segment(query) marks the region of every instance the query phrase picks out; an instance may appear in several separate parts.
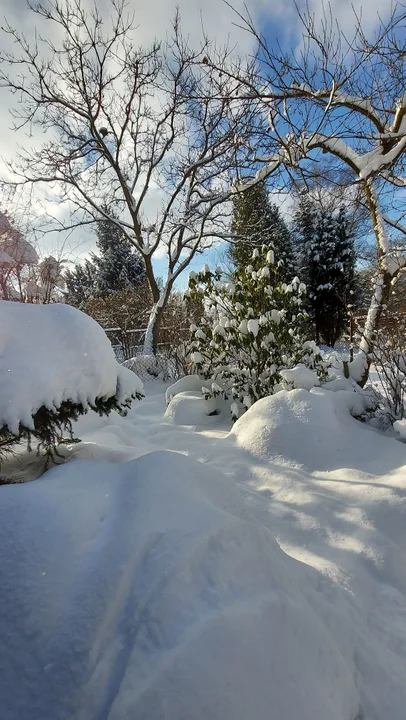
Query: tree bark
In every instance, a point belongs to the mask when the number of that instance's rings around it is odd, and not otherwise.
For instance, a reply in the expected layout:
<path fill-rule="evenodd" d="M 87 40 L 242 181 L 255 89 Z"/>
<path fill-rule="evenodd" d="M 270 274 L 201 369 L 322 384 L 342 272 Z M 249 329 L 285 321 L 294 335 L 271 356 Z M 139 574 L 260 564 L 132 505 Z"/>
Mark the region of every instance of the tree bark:
<path fill-rule="evenodd" d="M 0 286 L 2 293 L 2 299 L 5 300 L 9 300 L 8 288 L 7 287 L 7 282 L 3 274 L 0 273 Z"/>
<path fill-rule="evenodd" d="M 173 281 L 168 281 L 160 294 L 151 311 L 145 336 L 143 352 L 144 355 L 156 355 L 158 346 L 159 334 L 165 309 L 169 300 L 173 284 Z"/>
<path fill-rule="evenodd" d="M 143 355 L 156 355 L 160 325 L 161 325 L 163 312 L 167 302 L 167 297 L 161 308 L 161 294 L 155 276 L 152 264 L 152 260 L 150 255 L 144 255 L 144 260 L 147 280 L 150 287 L 153 300 L 153 305 L 150 314 L 144 341 Z"/>
<path fill-rule="evenodd" d="M 378 249 L 379 272 L 375 282 L 374 291 L 369 308 L 360 346 L 360 350 L 364 355 L 364 368 L 361 376 L 357 381 L 360 386 L 364 387 L 368 379 L 371 362 L 371 354 L 373 350 L 377 332 L 379 328 L 383 311 L 389 301 L 393 283 L 399 274 L 402 265 L 394 258 L 390 257 L 390 249 L 385 224 L 372 181 L 368 180 L 364 184 L 366 198 L 372 221 Z"/>

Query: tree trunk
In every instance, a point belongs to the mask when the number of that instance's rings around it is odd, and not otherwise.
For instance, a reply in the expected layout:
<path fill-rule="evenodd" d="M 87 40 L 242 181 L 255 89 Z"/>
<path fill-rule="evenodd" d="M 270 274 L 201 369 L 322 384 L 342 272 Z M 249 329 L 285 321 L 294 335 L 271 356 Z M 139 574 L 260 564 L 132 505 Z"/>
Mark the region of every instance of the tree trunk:
<path fill-rule="evenodd" d="M 149 319 L 144 341 L 143 355 L 156 355 L 159 332 L 162 320 L 162 316 L 167 302 L 166 291 L 168 282 L 161 295 L 155 276 L 150 255 L 145 255 L 144 259 L 146 274 L 154 303 L 150 313 Z"/>
<path fill-rule="evenodd" d="M 167 281 L 167 282 L 157 302 L 155 302 L 151 311 L 145 336 L 143 352 L 144 355 L 156 355 L 158 344 L 158 340 L 164 312 L 169 299 L 173 283 L 173 281 Z"/>
<path fill-rule="evenodd" d="M 159 333 L 162 321 L 163 309 L 156 302 L 151 311 L 146 332 L 144 341 L 143 354 L 146 355 L 156 355 L 158 344 Z"/>
<path fill-rule="evenodd" d="M 0 286 L 2 294 L 2 299 L 5 300 L 9 300 L 8 290 L 7 286 L 7 282 L 6 279 L 2 273 L 0 273 Z"/>
<path fill-rule="evenodd" d="M 364 387 L 368 379 L 371 362 L 371 355 L 384 309 L 387 305 L 390 298 L 393 282 L 399 274 L 402 264 L 390 254 L 390 247 L 387 235 L 385 223 L 381 212 L 379 203 L 372 180 L 367 180 L 364 186 L 366 198 L 372 221 L 378 249 L 379 272 L 375 282 L 374 291 L 369 308 L 360 346 L 361 354 L 354 359 L 352 375 L 361 387 Z"/>
<path fill-rule="evenodd" d="M 392 287 L 392 282 L 395 276 L 386 271 L 380 271 L 378 277 L 376 278 L 374 292 L 371 301 L 360 345 L 360 350 L 363 355 L 363 372 L 354 378 L 362 388 L 368 380 L 371 361 L 371 353 L 373 352 L 377 331 L 379 328 L 382 315 L 384 309 L 387 305 L 389 300 Z"/>

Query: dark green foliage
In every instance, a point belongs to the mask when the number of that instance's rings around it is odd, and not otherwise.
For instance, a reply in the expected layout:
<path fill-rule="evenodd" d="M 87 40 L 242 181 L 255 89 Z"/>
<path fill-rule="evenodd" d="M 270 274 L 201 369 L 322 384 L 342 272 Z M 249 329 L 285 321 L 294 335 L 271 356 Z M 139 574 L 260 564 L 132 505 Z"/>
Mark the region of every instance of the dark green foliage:
<path fill-rule="evenodd" d="M 72 271 L 67 271 L 65 277 L 68 293 L 66 297 L 66 302 L 82 309 L 86 302 L 93 298 L 104 298 L 114 292 L 130 292 L 139 286 L 145 279 L 145 269 L 141 258 L 119 226 L 113 222 L 102 218 L 97 224 L 97 239 L 96 243 L 99 254 L 92 253 L 90 260 L 86 260 L 83 265 L 76 265 Z"/>
<path fill-rule="evenodd" d="M 97 245 L 100 255 L 93 255 L 92 259 L 97 271 L 96 283 L 98 295 L 102 297 L 112 292 L 121 291 L 131 291 L 145 279 L 145 269 L 140 255 L 135 252 L 132 245 L 119 226 L 109 220 L 101 219 L 97 224 Z"/>
<path fill-rule="evenodd" d="M 233 196 L 233 211 L 232 232 L 236 240 L 230 248 L 230 256 L 237 270 L 244 269 L 251 261 L 253 250 L 264 246 L 269 249 L 273 247 L 280 262 L 280 276 L 282 281 L 290 282 L 295 274 L 294 267 L 293 253 L 290 233 L 286 224 L 282 217 L 278 207 L 270 202 L 269 195 L 264 182 L 260 182 L 243 192 Z"/>
<path fill-rule="evenodd" d="M 298 271 L 307 288 L 307 297 L 306 308 L 313 323 L 317 344 L 322 340 L 332 348 L 348 326 L 348 313 L 355 301 L 355 257 L 354 242 L 349 231 L 348 215 L 343 207 L 337 212 L 317 207 L 307 195 L 300 199 L 300 206 L 295 218 L 296 239 L 299 259 Z"/>
<path fill-rule="evenodd" d="M 68 442 L 81 442 L 74 435 L 73 423 L 81 416 L 88 412 L 88 408 L 84 408 L 82 404 L 76 404 L 70 401 L 63 401 L 58 409 L 51 410 L 43 406 L 33 415 L 34 428 L 28 428 L 20 423 L 18 435 L 11 434 L 7 427 L 0 428 L 0 464 L 18 443 L 26 442 L 28 452 L 32 451 L 33 441 L 36 445 L 37 455 L 43 454 L 45 461 L 45 470 L 51 458 L 61 457 L 58 451 L 58 445 Z M 89 408 L 101 416 L 110 414 L 113 409 L 123 415 L 130 406 L 132 397 L 119 404 L 115 395 L 109 398 L 97 398 L 94 405 Z M 133 398 L 141 399 L 142 395 L 138 393 Z M 0 474 L 0 484 L 5 483 Z"/>
<path fill-rule="evenodd" d="M 64 277 L 68 293 L 65 297 L 65 302 L 77 308 L 82 309 L 84 305 L 95 293 L 97 278 L 97 267 L 87 259 L 83 265 L 79 264 L 75 265 L 74 270 L 67 270 Z"/>

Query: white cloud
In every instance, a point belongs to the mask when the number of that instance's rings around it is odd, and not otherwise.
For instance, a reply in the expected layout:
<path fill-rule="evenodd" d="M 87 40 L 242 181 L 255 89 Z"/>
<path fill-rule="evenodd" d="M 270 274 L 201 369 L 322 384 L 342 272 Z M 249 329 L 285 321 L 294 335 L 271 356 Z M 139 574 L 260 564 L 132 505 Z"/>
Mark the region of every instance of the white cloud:
<path fill-rule="evenodd" d="M 387 19 L 390 15 L 394 8 L 393 0 L 331 0 L 328 4 L 324 3 L 325 8 L 331 6 L 331 12 L 333 20 L 337 22 L 340 28 L 349 39 L 354 32 L 357 16 L 362 19 L 362 25 L 364 32 L 368 33 L 372 32 L 379 22 L 379 17 L 383 20 Z M 309 7 L 310 11 L 316 14 L 319 19 L 322 17 L 323 7 L 321 0 L 309 0 Z M 299 5 L 304 4 L 300 1 Z"/>
<path fill-rule="evenodd" d="M 254 49 L 254 42 L 251 35 L 235 25 L 239 20 L 230 7 L 221 0 L 136 0 L 129 4 L 129 10 L 134 12 L 137 29 L 134 35 L 135 43 L 147 45 L 155 38 L 164 39 L 171 28 L 171 21 L 178 6 L 180 11 L 183 31 L 192 46 L 198 44 L 204 31 L 211 41 L 221 44 L 229 42 L 237 54 L 244 56 L 251 54 Z M 295 44 L 299 41 L 300 27 L 293 0 L 248 0 L 248 9 L 258 28 L 270 29 L 273 34 L 280 34 Z M 10 129 L 11 121 L 8 115 L 9 103 L 16 101 L 4 89 L 0 89 L 0 156 L 10 158 L 16 153 L 18 144 L 30 144 L 33 140 L 28 129 L 15 135 Z M 2 13 L 21 31 L 32 37 L 35 25 L 40 19 L 29 10 L 24 0 L 3 0 Z M 93 242 L 93 237 L 89 229 L 85 228 L 65 238 L 57 233 L 43 241 L 49 252 L 55 252 L 63 246 L 72 253 L 88 252 Z M 354 30 L 354 16 L 352 5 L 358 12 L 362 4 L 361 0 L 331 0 L 330 4 L 333 16 L 341 25 L 344 31 L 349 34 Z M 378 21 L 377 10 L 384 18 L 391 12 L 392 0 L 365 0 L 362 15 L 365 28 L 369 32 Z M 310 10 L 321 16 L 322 0 L 309 0 Z M 101 0 L 97 7 L 108 16 L 110 12 L 109 0 Z M 50 24 L 39 22 L 43 34 L 49 33 Z M 241 0 L 237 0 L 233 5 L 244 13 L 244 5 Z M 299 6 L 304 12 L 306 3 L 299 0 Z M 282 212 L 287 212 L 286 201 L 282 205 Z M 4 175 L 4 168 L 0 166 L 0 175 Z M 2 37 L 0 43 L 4 46 L 5 41 Z"/>

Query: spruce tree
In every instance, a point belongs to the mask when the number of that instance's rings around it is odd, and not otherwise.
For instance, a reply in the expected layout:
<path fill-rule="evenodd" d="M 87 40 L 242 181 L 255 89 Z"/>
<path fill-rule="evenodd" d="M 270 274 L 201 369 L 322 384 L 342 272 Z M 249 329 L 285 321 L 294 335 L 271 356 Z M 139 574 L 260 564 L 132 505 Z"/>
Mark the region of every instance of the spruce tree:
<path fill-rule="evenodd" d="M 140 255 L 135 252 L 131 244 L 119 226 L 107 219 L 102 218 L 97 224 L 97 245 L 100 255 L 92 254 L 92 260 L 96 268 L 96 278 L 97 293 L 101 298 L 112 292 L 121 291 L 131 291 L 145 279 L 145 269 Z"/>
<path fill-rule="evenodd" d="M 84 264 L 76 264 L 72 270 L 67 270 L 64 276 L 67 293 L 65 296 L 65 302 L 77 308 L 82 309 L 86 302 L 95 295 L 97 278 L 97 268 L 91 261 L 87 259 Z"/>
<path fill-rule="evenodd" d="M 237 270 L 241 270 L 250 264 L 253 250 L 265 246 L 269 249 L 275 249 L 280 265 L 280 271 L 281 279 L 289 282 L 295 274 L 291 239 L 289 230 L 281 215 L 279 208 L 270 202 L 269 195 L 264 182 L 259 182 L 244 192 L 235 194 L 233 198 L 233 211 L 232 230 L 235 240 L 230 249 L 230 256 Z"/>
<path fill-rule="evenodd" d="M 309 197 L 305 196 L 300 201 L 300 206 L 295 219 L 299 260 L 299 272 L 307 287 L 307 296 L 306 307 L 314 325 L 315 337 L 317 344 L 322 340 L 329 346 L 333 347 L 346 328 L 348 317 L 348 306 L 353 304 L 355 296 L 355 255 L 353 239 L 349 230 L 348 215 L 343 207 L 337 212 L 316 206 Z"/>
<path fill-rule="evenodd" d="M 65 274 L 65 281 L 67 289 L 66 302 L 82 309 L 88 300 L 95 298 L 105 298 L 110 294 L 115 292 L 126 293 L 133 291 L 145 280 L 145 270 L 142 260 L 120 228 L 109 220 L 102 219 L 97 222 L 97 239 L 96 243 L 99 253 L 92 253 L 90 259 L 86 260 L 84 264 L 76 264 L 73 270 L 68 270 Z"/>

